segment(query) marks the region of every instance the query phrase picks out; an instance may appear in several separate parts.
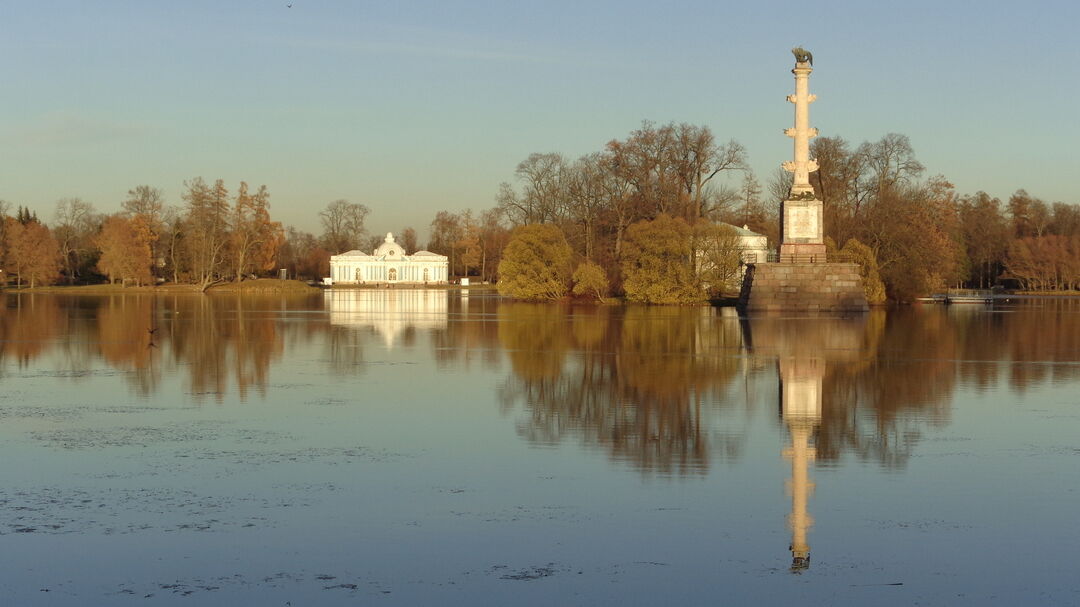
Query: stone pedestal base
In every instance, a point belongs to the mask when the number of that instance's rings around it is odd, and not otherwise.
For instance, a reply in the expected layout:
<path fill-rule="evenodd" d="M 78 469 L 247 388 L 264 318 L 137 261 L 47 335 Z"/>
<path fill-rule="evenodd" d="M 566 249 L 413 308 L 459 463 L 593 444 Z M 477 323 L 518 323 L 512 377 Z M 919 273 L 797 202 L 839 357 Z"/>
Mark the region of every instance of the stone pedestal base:
<path fill-rule="evenodd" d="M 781 263 L 822 263 L 826 262 L 826 246 L 822 244 L 796 243 L 782 243 L 780 249 L 779 254 Z"/>
<path fill-rule="evenodd" d="M 858 265 L 853 263 L 759 263 L 747 265 L 740 299 L 739 308 L 747 312 L 862 312 L 868 310 Z"/>

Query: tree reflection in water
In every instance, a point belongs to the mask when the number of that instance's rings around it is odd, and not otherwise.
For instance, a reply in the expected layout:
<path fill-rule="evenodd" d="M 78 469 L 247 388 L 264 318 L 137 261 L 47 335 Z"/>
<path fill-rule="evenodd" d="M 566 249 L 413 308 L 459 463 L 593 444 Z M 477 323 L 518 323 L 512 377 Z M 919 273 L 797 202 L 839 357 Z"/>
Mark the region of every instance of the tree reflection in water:
<path fill-rule="evenodd" d="M 498 307 L 498 335 L 513 372 L 499 392 L 504 409 L 520 405 L 526 413 L 518 432 L 533 443 L 556 443 L 571 437 L 607 450 L 617 459 L 630 461 L 644 471 L 666 474 L 702 472 L 714 457 L 738 457 L 746 420 L 735 414 L 741 404 L 750 416 L 752 399 L 729 389 L 733 380 L 774 364 L 779 383 L 783 361 L 820 360 L 821 413 L 812 433 L 819 464 L 838 461 L 845 453 L 892 468 L 904 467 L 927 427 L 948 424 L 951 398 L 958 381 L 990 382 L 1000 362 L 1026 340 L 1030 322 L 1057 325 L 1040 314 L 1028 314 L 1002 322 L 1004 316 L 978 309 L 965 316 L 938 308 L 879 310 L 852 318 L 750 318 L 737 322 L 709 308 L 639 307 L 566 308 L 540 304 L 507 303 Z M 1038 334 L 1054 335 L 1054 348 L 1063 354 L 1077 349 L 1075 333 L 1043 328 Z M 1074 365 L 1041 372 L 1056 376 L 1077 373 Z M 1024 382 L 1030 381 L 1037 371 L 1025 371 Z"/>
<path fill-rule="evenodd" d="M 530 441 L 551 444 L 572 436 L 588 444 L 601 445 L 617 459 L 633 462 L 640 470 L 662 474 L 704 473 L 716 446 L 721 454 L 735 458 L 741 449 L 742 434 L 715 433 L 708 417 L 731 403 L 720 396 L 743 366 L 738 353 L 742 338 L 736 321 L 720 321 L 714 308 L 671 308 L 634 306 L 626 308 L 594 307 L 571 310 L 544 304 L 507 303 L 498 308 L 499 339 L 511 363 L 512 374 L 499 393 L 505 409 L 521 403 L 527 416 L 519 425 L 519 433 Z"/>
<path fill-rule="evenodd" d="M 6 305 L 0 307 L 0 363 L 14 360 L 19 368 L 23 368 L 43 353 L 57 335 L 66 332 L 68 321 L 67 314 L 62 312 L 55 297 L 28 294 L 23 296 L 6 298 Z"/>
<path fill-rule="evenodd" d="M 138 395 L 148 395 L 154 392 L 161 378 L 160 365 L 153 364 L 159 357 L 155 351 L 164 337 L 156 319 L 155 308 L 159 302 L 158 298 L 151 296 L 127 296 L 119 295 L 102 299 L 97 310 L 97 327 L 102 358 L 116 369 L 133 371 L 130 382 Z"/>
<path fill-rule="evenodd" d="M 282 312 L 291 308 L 311 308 L 311 302 L 304 299 L 187 295 L 170 296 L 130 295 L 102 296 L 69 296 L 21 294 L 6 298 L 7 306 L 0 309 L 0 362 L 14 357 L 22 368 L 46 352 L 62 360 L 59 365 L 75 378 L 91 370 L 98 357 L 112 368 L 128 372 L 123 375 L 138 395 L 149 395 L 157 390 L 163 373 L 182 369 L 187 375 L 189 396 L 196 401 L 211 399 L 221 401 L 231 382 L 244 400 L 252 389 L 264 395 L 269 381 L 270 363 L 281 358 L 284 351 Z M 291 325 L 295 341 L 311 338 L 311 326 Z M 326 332 L 324 319 L 319 333 Z"/>
<path fill-rule="evenodd" d="M 252 388 L 260 395 L 265 395 L 270 362 L 281 358 L 285 344 L 278 333 L 280 301 L 273 298 L 245 298 L 234 296 L 173 298 L 163 311 L 167 342 L 162 348 L 166 348 L 176 361 L 186 361 L 189 366 L 190 392 L 196 397 L 211 396 L 220 403 L 227 388 L 230 377 L 234 380 L 241 399 L 245 399 Z"/>
<path fill-rule="evenodd" d="M 467 372 L 475 365 L 492 369 L 506 359 L 511 371 L 497 393 L 503 410 L 521 409 L 518 432 L 529 441 L 548 444 L 571 439 L 602 449 L 650 474 L 701 474 L 714 459 L 738 458 L 742 451 L 746 424 L 761 396 L 746 393 L 785 358 L 816 357 L 823 361 L 821 418 L 812 435 L 819 464 L 834 462 L 848 454 L 889 467 L 903 467 L 927 427 L 949 422 L 951 396 L 960 384 L 983 391 L 1005 381 L 1019 392 L 1046 382 L 1076 381 L 1080 375 L 1080 300 L 1046 300 L 1000 309 L 958 306 L 901 308 L 850 319 L 737 319 L 713 308 L 590 306 L 512 303 L 491 297 L 435 291 L 410 295 L 394 306 L 416 300 L 421 308 L 383 319 L 396 328 L 390 341 L 380 319 L 367 318 L 365 329 L 331 324 L 325 297 L 154 295 L 74 296 L 29 293 L 5 295 L 0 311 L 0 370 L 26 367 L 46 353 L 55 358 L 54 366 L 76 379 L 100 361 L 123 373 L 135 392 L 146 396 L 158 390 L 163 376 L 182 372 L 194 400 L 220 400 L 232 385 L 242 398 L 267 392 L 271 363 L 287 356 L 286 351 L 311 343 L 323 348 L 322 360 L 337 376 L 363 373 L 365 350 L 378 341 L 415 349 L 425 335 L 438 368 Z M 775 408 L 775 392 L 766 391 L 768 405 Z"/>

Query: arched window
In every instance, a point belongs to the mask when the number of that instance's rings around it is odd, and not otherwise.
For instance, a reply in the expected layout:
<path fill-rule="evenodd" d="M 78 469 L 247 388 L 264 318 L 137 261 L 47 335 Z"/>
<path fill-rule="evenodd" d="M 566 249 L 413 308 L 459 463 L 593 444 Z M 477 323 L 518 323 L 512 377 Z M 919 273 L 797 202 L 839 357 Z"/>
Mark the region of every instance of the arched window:
<path fill-rule="evenodd" d="M 355 281 L 358 282 L 362 282 L 363 278 L 362 277 L 362 271 L 360 267 L 355 268 Z"/>
<path fill-rule="evenodd" d="M 430 269 L 426 267 L 423 270 L 423 280 L 425 283 L 430 281 Z"/>
<path fill-rule="evenodd" d="M 390 268 L 388 272 L 388 280 L 391 281 L 396 281 L 397 279 L 397 269 L 395 268 Z"/>

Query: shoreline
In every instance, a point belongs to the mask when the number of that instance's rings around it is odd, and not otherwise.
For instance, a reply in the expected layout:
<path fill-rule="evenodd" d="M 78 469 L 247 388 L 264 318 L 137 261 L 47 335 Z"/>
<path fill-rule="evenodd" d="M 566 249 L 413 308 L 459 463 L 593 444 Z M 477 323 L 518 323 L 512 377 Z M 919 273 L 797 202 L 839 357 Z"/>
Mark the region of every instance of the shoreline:
<path fill-rule="evenodd" d="M 53 285 L 30 288 L 0 288 L 0 293 L 11 294 L 117 295 L 130 295 L 225 294 L 271 294 L 310 295 L 331 290 L 450 290 L 494 292 L 497 287 L 493 284 L 481 284 L 464 286 L 457 284 L 374 284 L 333 286 L 311 285 L 305 281 L 265 278 L 239 282 L 228 282 L 214 284 L 204 291 L 197 285 L 168 283 L 160 285 L 124 286 L 117 284 L 73 285 Z"/>

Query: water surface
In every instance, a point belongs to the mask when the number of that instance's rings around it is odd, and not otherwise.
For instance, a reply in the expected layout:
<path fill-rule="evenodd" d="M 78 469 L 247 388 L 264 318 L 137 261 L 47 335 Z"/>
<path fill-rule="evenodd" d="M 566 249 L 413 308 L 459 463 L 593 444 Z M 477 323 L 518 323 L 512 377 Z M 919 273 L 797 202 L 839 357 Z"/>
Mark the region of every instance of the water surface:
<path fill-rule="evenodd" d="M 452 604 L 580 605 L 723 604 L 1080 604 L 1074 564 L 1080 545 L 1075 519 L 1080 482 L 1080 301 L 1036 300 L 1001 306 L 920 307 L 841 318 L 739 318 L 731 309 L 533 305 L 451 290 L 330 291 L 313 297 L 7 295 L 0 310 L 0 542 L 0 596 L 15 605 Z"/>

